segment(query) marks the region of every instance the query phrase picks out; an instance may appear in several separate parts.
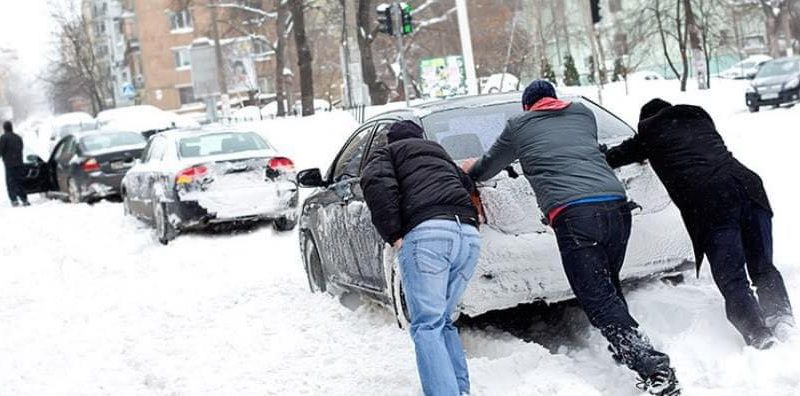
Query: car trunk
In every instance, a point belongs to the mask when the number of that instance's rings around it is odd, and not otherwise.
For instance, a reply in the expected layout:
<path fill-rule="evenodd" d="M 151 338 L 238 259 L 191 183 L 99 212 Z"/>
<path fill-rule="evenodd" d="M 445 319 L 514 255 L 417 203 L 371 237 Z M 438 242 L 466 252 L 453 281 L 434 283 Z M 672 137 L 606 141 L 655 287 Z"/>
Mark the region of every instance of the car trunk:
<path fill-rule="evenodd" d="M 179 189 L 179 198 L 184 201 L 197 201 L 201 206 L 220 220 L 267 215 L 282 207 L 282 202 L 290 200 L 297 188 L 292 179 L 293 172 L 276 172 L 272 174 L 268 166 L 270 158 L 247 158 L 249 159 L 227 160 L 203 164 L 206 169 L 206 174 L 191 184 Z"/>
<path fill-rule="evenodd" d="M 528 233 L 544 233 L 548 230 L 542 220 L 544 216 L 538 205 L 536 198 L 528 181 L 524 176 L 519 162 L 512 165 L 516 177 L 511 177 L 508 171 L 502 172 L 487 182 L 479 183 L 479 186 L 486 224 L 508 234 L 516 235 Z M 633 164 L 616 170 L 618 178 L 623 182 L 627 191 L 628 199 L 638 203 L 643 209 L 633 211 L 634 216 L 658 212 L 664 209 L 670 204 L 670 200 L 665 189 L 648 164 Z"/>
<path fill-rule="evenodd" d="M 135 160 L 139 158 L 143 150 L 140 146 L 136 148 L 121 148 L 116 151 L 105 151 L 97 154 L 89 153 L 84 154 L 88 158 L 94 158 L 98 163 L 102 172 L 106 174 L 125 174 L 134 164 Z"/>

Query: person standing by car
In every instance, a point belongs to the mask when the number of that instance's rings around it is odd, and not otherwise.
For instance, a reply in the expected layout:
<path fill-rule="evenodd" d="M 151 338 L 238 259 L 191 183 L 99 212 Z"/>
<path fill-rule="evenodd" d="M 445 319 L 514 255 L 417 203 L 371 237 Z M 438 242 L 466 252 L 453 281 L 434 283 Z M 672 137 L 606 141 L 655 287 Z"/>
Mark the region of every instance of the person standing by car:
<path fill-rule="evenodd" d="M 522 100 L 525 113 L 509 120 L 504 130 L 487 153 L 478 160 L 469 160 L 462 165 L 474 180 L 487 181 L 519 158 L 526 177 L 531 184 L 546 221 L 555 231 L 564 269 L 570 285 L 592 324 L 601 331 L 610 344 L 609 349 L 617 362 L 624 364 L 637 373 L 641 380 L 638 386 L 654 395 L 677 395 L 680 391 L 669 357 L 653 347 L 630 314 L 620 284 L 620 275 L 630 234 L 632 204 L 627 202 L 625 189 L 605 160 L 598 146 L 596 120 L 592 111 L 582 104 L 558 100 L 553 85 L 543 80 L 536 80 L 525 89 Z"/>
<path fill-rule="evenodd" d="M 30 206 L 22 184 L 24 179 L 23 152 L 23 142 L 20 136 L 14 133 L 12 121 L 5 121 L 3 124 L 3 133 L 0 137 L 0 154 L 4 162 L 7 191 L 12 206 Z"/>
<path fill-rule="evenodd" d="M 388 145 L 377 150 L 369 157 L 360 182 L 366 202 L 372 214 L 372 222 L 383 239 L 398 250 L 399 269 L 410 320 L 410 331 L 415 347 L 418 372 L 425 395 L 464 395 L 470 392 L 469 376 L 463 348 L 456 328 L 450 319 L 475 271 L 480 252 L 480 238 L 478 230 L 478 215 L 469 195 L 475 190 L 473 183 L 439 144 L 423 139 L 423 129 L 412 121 L 399 121 L 392 125 L 388 133 Z"/>
<path fill-rule="evenodd" d="M 708 113 L 700 107 L 685 105 L 674 105 L 659 99 L 653 99 L 642 108 L 636 136 L 607 151 L 606 156 L 609 165 L 616 168 L 627 164 L 649 160 L 681 213 L 694 246 L 694 252 L 698 273 L 705 253 L 709 260 L 713 277 L 724 297 L 727 317 L 742 335 L 747 344 L 759 349 L 769 348 L 775 341 L 773 334 L 784 340 L 794 323 L 791 307 L 782 276 L 772 263 L 772 240 L 771 219 L 773 214 L 762 181 L 758 175 L 736 160 L 726 146 Z M 757 290 L 758 300 L 754 296 L 748 280 L 748 273 Z"/>

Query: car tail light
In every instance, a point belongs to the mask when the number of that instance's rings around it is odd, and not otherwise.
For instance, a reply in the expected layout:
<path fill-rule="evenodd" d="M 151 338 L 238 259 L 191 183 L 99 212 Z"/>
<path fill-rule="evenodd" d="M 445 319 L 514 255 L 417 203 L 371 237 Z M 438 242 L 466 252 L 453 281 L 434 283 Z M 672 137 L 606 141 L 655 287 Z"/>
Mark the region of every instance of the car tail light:
<path fill-rule="evenodd" d="M 91 158 L 87 160 L 82 164 L 82 170 L 85 172 L 95 172 L 100 170 L 100 166 L 97 160 L 93 158 Z"/>
<path fill-rule="evenodd" d="M 268 168 L 277 171 L 294 171 L 294 163 L 289 159 L 285 157 L 273 157 L 268 163 Z"/>
<path fill-rule="evenodd" d="M 183 170 L 179 172 L 176 177 L 176 184 L 188 184 L 204 176 L 208 173 L 207 167 L 202 165 L 198 165 Z"/>

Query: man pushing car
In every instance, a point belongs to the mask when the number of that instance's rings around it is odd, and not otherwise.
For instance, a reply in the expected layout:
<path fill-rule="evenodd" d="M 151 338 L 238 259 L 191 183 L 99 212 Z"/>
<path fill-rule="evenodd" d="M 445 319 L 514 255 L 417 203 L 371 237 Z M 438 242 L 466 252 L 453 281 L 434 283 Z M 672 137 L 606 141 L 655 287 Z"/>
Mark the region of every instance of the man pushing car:
<path fill-rule="evenodd" d="M 625 189 L 605 160 L 598 146 L 596 121 L 593 112 L 582 104 L 562 101 L 557 98 L 554 87 L 548 81 L 538 80 L 531 83 L 524 91 L 522 102 L 525 113 L 509 120 L 504 130 L 487 153 L 481 159 L 467 161 L 462 165 L 473 179 L 486 182 L 519 158 L 523 170 L 534 191 L 540 208 L 555 231 L 564 269 L 570 285 L 592 324 L 601 331 L 610 344 L 609 348 L 615 360 L 635 371 L 640 377 L 639 387 L 654 395 L 678 395 L 680 391 L 669 357 L 653 347 L 629 312 L 620 284 L 620 274 L 630 234 L 632 205 L 627 202 Z"/>

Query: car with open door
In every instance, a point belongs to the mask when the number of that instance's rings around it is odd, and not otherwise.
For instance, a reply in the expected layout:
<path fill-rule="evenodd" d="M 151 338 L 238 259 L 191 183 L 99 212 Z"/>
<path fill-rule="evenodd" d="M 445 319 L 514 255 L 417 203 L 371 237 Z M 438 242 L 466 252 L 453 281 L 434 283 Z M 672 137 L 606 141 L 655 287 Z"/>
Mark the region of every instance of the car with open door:
<path fill-rule="evenodd" d="M 71 133 L 65 136 L 57 142 L 47 162 L 34 155 L 26 155 L 26 191 L 31 192 L 45 192 L 51 197 L 65 199 L 72 203 L 93 202 L 106 198 L 119 197 L 122 177 L 133 166 L 134 162 L 140 155 L 146 143 L 145 139 L 138 133 L 125 131 L 95 130 Z"/>
<path fill-rule="evenodd" d="M 302 205 L 299 226 L 300 247 L 311 291 L 328 291 L 332 293 L 357 292 L 391 308 L 402 326 L 406 322 L 402 286 L 393 249 L 384 244 L 375 229 L 359 183 L 361 172 L 372 152 L 387 143 L 387 134 L 392 123 L 401 120 L 411 120 L 423 126 L 427 138 L 440 143 L 456 162 L 480 156 L 489 149 L 510 118 L 522 112 L 518 92 L 443 100 L 378 115 L 364 122 L 348 139 L 325 174 L 318 169 L 303 170 L 297 174 L 300 186 L 314 189 Z M 563 270 L 554 232 L 542 223 L 535 196 L 517 161 L 496 177 L 478 185 L 486 224 L 481 229 L 484 246 L 475 274 L 459 306 L 459 311 L 471 316 L 535 301 L 556 302 L 572 298 L 572 293 Z M 627 280 L 674 275 L 691 264 L 691 243 L 685 231 L 678 211 L 648 164 L 633 164 L 616 171 L 628 191 L 629 197 L 643 207 L 633 213 L 633 229 L 622 277 Z M 584 103 L 595 113 L 598 126 L 599 144 L 614 145 L 634 135 L 634 130 L 619 118 L 583 97 L 565 96 L 566 100 Z"/>
<path fill-rule="evenodd" d="M 217 224 L 270 220 L 277 231 L 289 231 L 295 227 L 297 220 L 298 191 L 293 162 L 288 158 L 279 154 L 262 136 L 254 132 L 217 129 L 162 132 L 151 137 L 140 161 L 128 172 L 123 180 L 122 192 L 125 211 L 152 224 L 161 243 L 166 244 L 182 231 L 202 229 Z"/>

